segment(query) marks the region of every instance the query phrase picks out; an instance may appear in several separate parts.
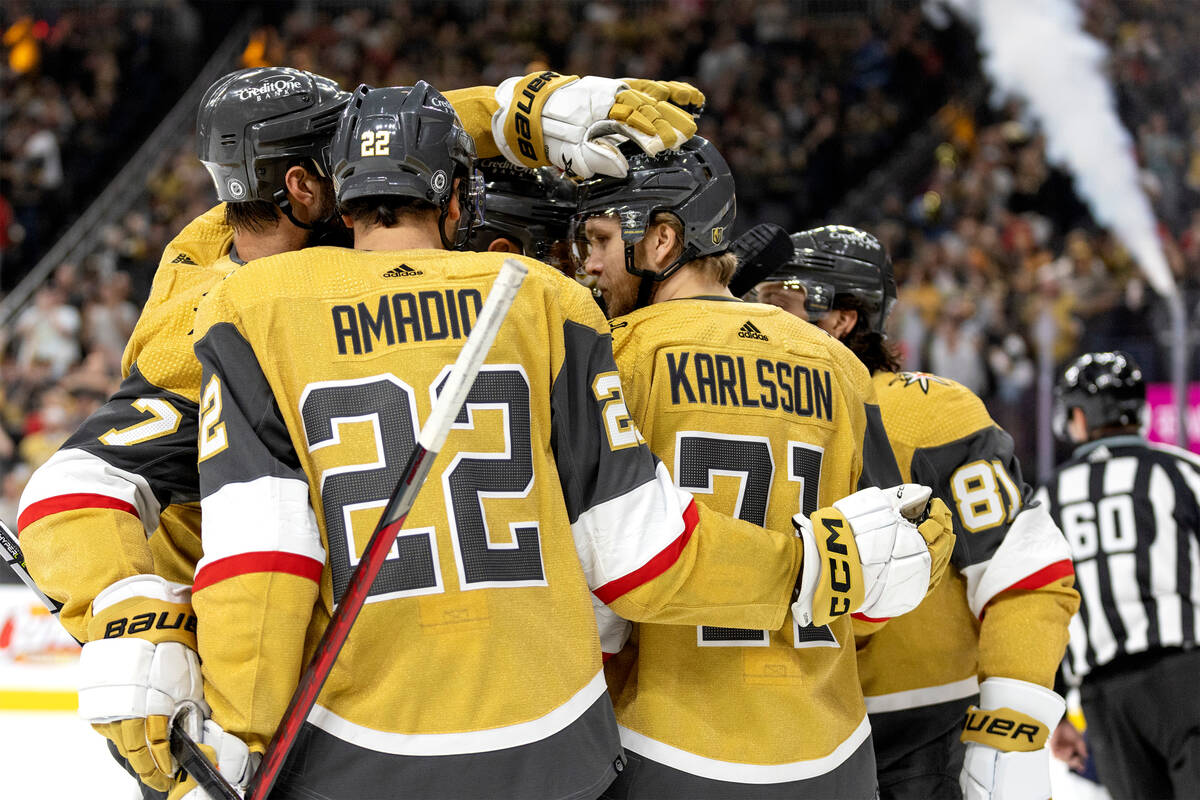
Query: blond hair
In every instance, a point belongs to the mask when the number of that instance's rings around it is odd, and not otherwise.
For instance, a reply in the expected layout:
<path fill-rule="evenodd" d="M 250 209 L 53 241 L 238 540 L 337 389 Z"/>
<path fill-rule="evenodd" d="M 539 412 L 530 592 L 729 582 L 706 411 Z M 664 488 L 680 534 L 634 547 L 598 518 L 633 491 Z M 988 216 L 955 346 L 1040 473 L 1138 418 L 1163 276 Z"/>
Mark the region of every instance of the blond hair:
<path fill-rule="evenodd" d="M 686 263 L 686 267 L 707 273 L 717 282 L 727 287 L 735 272 L 738 264 L 736 255 L 730 252 L 720 254 L 700 257 Z M 669 227 L 676 235 L 675 245 L 670 254 L 672 262 L 683 252 L 684 226 L 674 213 L 661 211 L 655 213 L 651 221 L 652 226 L 661 224 Z"/>

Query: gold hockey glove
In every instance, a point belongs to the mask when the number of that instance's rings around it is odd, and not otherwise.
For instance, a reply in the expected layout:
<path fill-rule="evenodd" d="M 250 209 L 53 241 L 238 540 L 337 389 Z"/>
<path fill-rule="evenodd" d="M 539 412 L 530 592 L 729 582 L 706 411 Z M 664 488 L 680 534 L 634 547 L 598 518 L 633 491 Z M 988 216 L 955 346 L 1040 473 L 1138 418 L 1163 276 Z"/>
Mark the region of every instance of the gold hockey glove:
<path fill-rule="evenodd" d="M 679 146 L 693 135 L 697 127 L 690 114 L 668 102 L 632 89 L 621 80 L 591 76 L 581 78 L 548 71 L 507 79 L 498 86 L 494 95 L 499 107 L 490 121 L 497 146 L 510 162 L 532 168 L 554 164 L 571 176 L 588 178 L 596 174 L 623 177 L 627 171 L 627 162 L 617 147 L 625 139 L 632 140 L 650 155 Z"/>
<path fill-rule="evenodd" d="M 79 716 L 112 741 L 146 785 L 163 792 L 169 789 L 177 767 L 169 752 L 169 720 L 179 702 L 194 702 L 207 714 L 196 647 L 196 620 L 190 604 L 190 588 L 153 575 L 138 575 L 114 583 L 94 598 L 87 642 L 83 645 L 79 665 Z"/>

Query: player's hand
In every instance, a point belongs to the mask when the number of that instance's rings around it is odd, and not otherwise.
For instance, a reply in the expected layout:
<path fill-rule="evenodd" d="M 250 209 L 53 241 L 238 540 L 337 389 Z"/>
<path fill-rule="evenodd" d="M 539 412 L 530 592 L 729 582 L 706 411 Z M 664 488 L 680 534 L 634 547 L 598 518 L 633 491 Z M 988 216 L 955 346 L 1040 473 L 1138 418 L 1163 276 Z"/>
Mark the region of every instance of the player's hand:
<path fill-rule="evenodd" d="M 965 800 L 1047 800 L 1051 795 L 1049 771 L 1049 751 L 1046 746 L 1049 734 L 1064 713 L 1065 701 L 1051 690 L 1029 682 L 1005 678 L 989 678 L 980 685 L 980 707 L 969 708 L 962 738 L 966 748 L 960 783 Z"/>
<path fill-rule="evenodd" d="M 697 117 L 703 110 L 706 100 L 705 95 L 696 87 L 691 84 L 680 81 L 664 81 L 635 78 L 624 78 L 620 80 L 634 90 L 642 92 L 659 101 L 666 101 Z"/>
<path fill-rule="evenodd" d="M 243 796 L 253 776 L 261 763 L 261 753 L 251 752 L 245 742 L 235 735 L 225 731 L 216 723 L 208 719 L 204 723 L 203 740 L 197 743 L 206 756 L 217 766 L 223 777 Z M 167 800 L 217 800 L 197 784 L 193 777 L 181 773 L 180 779 L 170 790 Z"/>
<path fill-rule="evenodd" d="M 666 101 L 633 89 L 620 80 L 590 76 L 564 76 L 550 71 L 506 79 L 494 92 L 499 108 L 492 117 L 492 131 L 498 147 L 510 162 L 532 168 L 554 164 L 571 176 L 587 178 L 597 174 L 619 177 L 626 175 L 629 166 L 618 148 L 622 140 L 631 139 L 649 155 L 678 147 L 695 133 L 696 125 L 690 114 Z"/>
<path fill-rule="evenodd" d="M 814 513 L 809 520 L 798 514 L 792 520 L 805 544 L 804 557 L 792 608 L 796 621 L 803 626 L 824 624 L 853 611 L 870 620 L 886 619 L 909 611 L 918 605 L 929 589 L 934 559 L 929 540 L 942 541 L 933 532 L 940 524 L 935 521 L 927 538 L 905 514 L 914 515 L 929 502 L 930 489 L 913 484 L 884 491 L 874 487 L 862 490 Z"/>
<path fill-rule="evenodd" d="M 1068 717 L 1064 716 L 1052 732 L 1049 745 L 1052 756 L 1066 763 L 1071 770 L 1081 774 L 1085 768 L 1088 755 L 1088 751 L 1083 735 L 1074 725 Z"/>
<path fill-rule="evenodd" d="M 79 715 L 114 743 L 144 784 L 160 791 L 168 791 L 178 767 L 169 753 L 169 721 L 179 703 L 193 702 L 207 715 L 208 708 L 203 699 L 201 673 L 196 649 L 195 618 L 190 605 L 190 588 L 153 575 L 138 575 L 117 582 L 100 593 L 93 602 L 87 642 L 83 645 L 79 665 Z"/>

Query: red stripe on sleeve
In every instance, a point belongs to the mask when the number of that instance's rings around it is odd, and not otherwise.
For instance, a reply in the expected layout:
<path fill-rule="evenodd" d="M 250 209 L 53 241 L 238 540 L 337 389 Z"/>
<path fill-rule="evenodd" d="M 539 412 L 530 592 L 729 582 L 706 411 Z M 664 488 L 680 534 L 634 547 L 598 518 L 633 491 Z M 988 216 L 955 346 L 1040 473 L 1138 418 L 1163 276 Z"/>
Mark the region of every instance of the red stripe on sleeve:
<path fill-rule="evenodd" d="M 611 581 L 595 589 L 593 593 L 601 602 L 608 603 L 662 574 L 676 562 L 698 524 L 698 511 L 694 498 L 683 512 L 684 529 L 680 536 L 641 567 L 626 575 Z"/>
<path fill-rule="evenodd" d="M 851 614 L 852 618 L 858 620 L 870 623 L 880 623 L 889 621 L 892 618 L 873 618 L 861 613 L 855 612 Z"/>
<path fill-rule="evenodd" d="M 292 553 L 274 551 L 246 553 L 217 560 L 203 567 L 196 575 L 193 586 L 194 593 L 221 581 L 241 575 L 263 572 L 271 572 L 289 574 L 319 582 L 323 567 L 323 562 L 304 556 Z"/>
<path fill-rule="evenodd" d="M 32 503 L 18 518 L 18 531 L 47 516 L 66 511 L 89 509 L 111 509 L 125 512 L 137 517 L 139 516 L 135 506 L 125 501 L 106 495 L 90 493 L 71 493 L 52 497 Z"/>
<path fill-rule="evenodd" d="M 1073 562 L 1068 559 L 1053 563 L 1022 579 L 994 595 L 988 604 L 1006 592 L 1018 590 L 1035 590 L 1047 585 L 1067 576 L 1074 575 Z"/>

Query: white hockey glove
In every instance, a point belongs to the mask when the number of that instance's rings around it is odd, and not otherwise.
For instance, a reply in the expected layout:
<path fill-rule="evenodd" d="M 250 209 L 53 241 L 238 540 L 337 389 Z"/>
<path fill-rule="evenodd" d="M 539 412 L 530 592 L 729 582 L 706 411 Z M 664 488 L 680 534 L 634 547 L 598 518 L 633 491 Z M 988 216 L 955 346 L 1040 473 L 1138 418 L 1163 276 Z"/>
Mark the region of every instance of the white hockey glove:
<path fill-rule="evenodd" d="M 179 703 L 194 702 L 207 716 L 208 708 L 203 699 L 201 673 L 196 648 L 196 620 L 190 604 L 190 587 L 172 583 L 156 575 L 138 575 L 118 581 L 101 592 L 93 601 L 87 643 L 83 645 L 79 665 L 79 716 L 91 723 L 96 730 L 111 740 L 146 785 L 163 792 L 169 789 L 177 767 L 169 752 L 169 721 Z"/>
<path fill-rule="evenodd" d="M 243 796 L 262 759 L 261 753 L 250 751 L 245 742 L 235 735 L 227 732 L 211 720 L 205 720 L 202 741 L 198 742 L 202 751 L 218 768 L 222 775 Z M 167 800 L 222 800 L 213 797 L 196 783 L 194 778 L 188 776 L 172 787 Z"/>
<path fill-rule="evenodd" d="M 855 493 L 813 513 L 810 520 L 799 514 L 792 519 L 798 534 L 804 541 L 804 558 L 792 605 L 793 616 L 801 626 L 825 624 L 851 611 L 877 622 L 913 610 L 942 575 L 954 545 L 951 517 L 947 508 L 939 499 L 930 500 L 931 491 L 925 486 L 906 484 L 885 490 L 872 487 Z"/>
<path fill-rule="evenodd" d="M 980 707 L 969 708 L 961 740 L 967 743 L 960 783 L 965 800 L 1046 800 L 1051 797 L 1048 738 L 1064 713 L 1065 701 L 1053 691 L 1032 683 L 1015 679 L 992 677 L 980 685 Z"/>
<path fill-rule="evenodd" d="M 697 126 L 689 113 L 668 102 L 631 88 L 621 80 L 591 76 L 581 78 L 548 71 L 504 80 L 494 94 L 500 108 L 492 115 L 491 126 L 496 144 L 510 162 L 532 168 L 554 164 L 571 176 L 587 178 L 596 174 L 624 177 L 629 166 L 618 148 L 623 136 L 634 141 L 649 155 L 677 147 L 694 135 Z"/>

